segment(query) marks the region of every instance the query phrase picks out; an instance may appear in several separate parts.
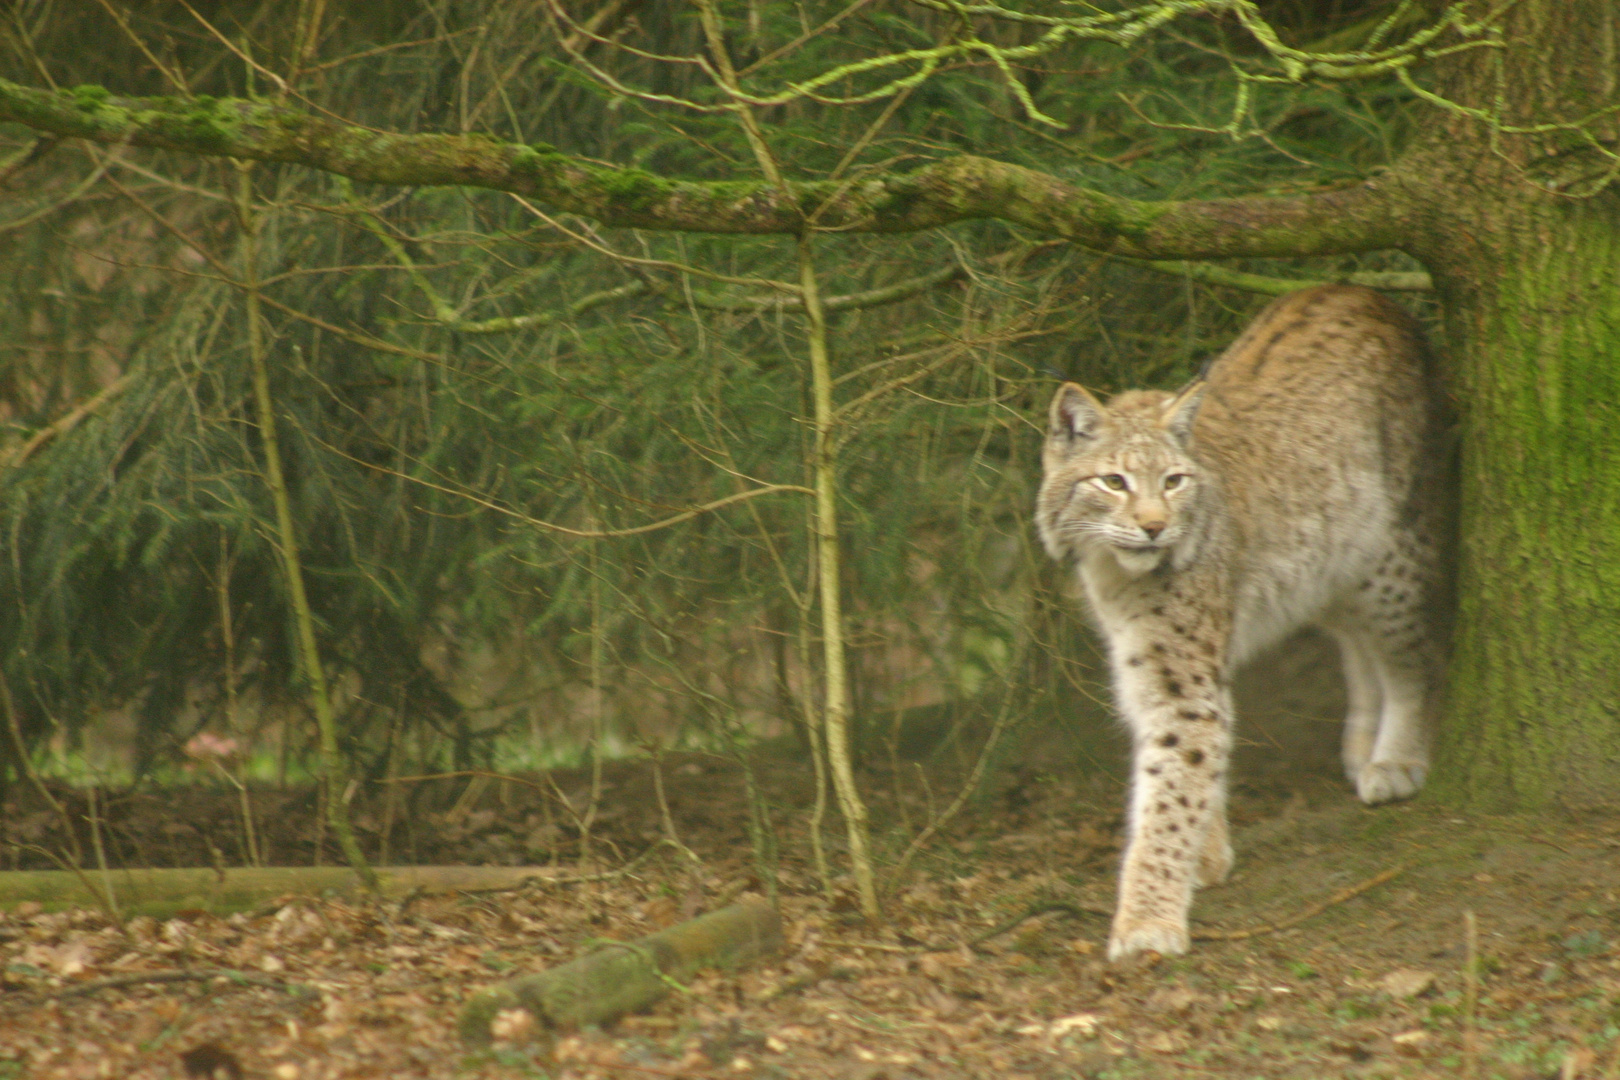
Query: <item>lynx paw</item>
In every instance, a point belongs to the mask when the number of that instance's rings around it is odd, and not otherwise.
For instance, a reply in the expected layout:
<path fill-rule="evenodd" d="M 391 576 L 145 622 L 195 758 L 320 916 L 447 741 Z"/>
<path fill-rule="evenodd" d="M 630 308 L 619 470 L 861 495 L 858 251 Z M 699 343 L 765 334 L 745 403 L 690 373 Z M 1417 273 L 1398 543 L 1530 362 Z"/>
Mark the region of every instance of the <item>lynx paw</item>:
<path fill-rule="evenodd" d="M 1371 758 L 1372 742 L 1371 737 L 1354 742 L 1347 738 L 1342 753 L 1342 761 L 1346 778 L 1353 784 L 1357 784 L 1360 776 L 1367 767 Z"/>
<path fill-rule="evenodd" d="M 1230 873 L 1234 860 L 1234 853 L 1230 842 L 1223 837 L 1219 841 L 1207 844 L 1199 856 L 1195 881 L 1200 888 L 1219 884 L 1225 881 Z"/>
<path fill-rule="evenodd" d="M 1362 768 L 1355 780 L 1358 795 L 1365 804 L 1373 805 L 1410 797 L 1418 791 L 1426 778 L 1427 764 L 1419 762 L 1371 762 Z"/>
<path fill-rule="evenodd" d="M 1111 961 L 1125 960 L 1142 953 L 1153 952 L 1166 956 L 1181 955 L 1189 949 L 1189 933 L 1186 924 L 1160 919 L 1129 919 L 1119 915 L 1115 921 L 1109 943 L 1108 956 Z"/>

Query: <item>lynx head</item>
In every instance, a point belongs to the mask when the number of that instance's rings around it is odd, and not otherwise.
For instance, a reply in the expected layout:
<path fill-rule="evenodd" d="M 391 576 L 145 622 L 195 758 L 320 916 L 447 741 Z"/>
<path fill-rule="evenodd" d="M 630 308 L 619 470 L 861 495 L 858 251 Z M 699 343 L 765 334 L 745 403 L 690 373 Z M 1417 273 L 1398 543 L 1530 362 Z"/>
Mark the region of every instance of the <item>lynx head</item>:
<path fill-rule="evenodd" d="M 1200 381 L 1177 394 L 1154 391 L 1128 391 L 1103 404 L 1076 383 L 1062 385 L 1051 404 L 1049 428 L 1043 455 L 1044 475 L 1037 502 L 1037 525 L 1043 543 L 1053 558 L 1107 551 L 1127 574 L 1138 575 L 1154 569 L 1181 544 L 1189 556 L 1203 500 L 1201 468 L 1191 455 L 1192 427 L 1205 385 Z"/>

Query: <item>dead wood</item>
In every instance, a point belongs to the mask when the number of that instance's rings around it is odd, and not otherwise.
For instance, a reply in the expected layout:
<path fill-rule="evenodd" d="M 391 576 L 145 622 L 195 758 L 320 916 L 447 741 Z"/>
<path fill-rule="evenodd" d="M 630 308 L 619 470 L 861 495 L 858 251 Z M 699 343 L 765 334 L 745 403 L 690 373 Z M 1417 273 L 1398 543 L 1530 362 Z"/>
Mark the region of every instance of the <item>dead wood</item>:
<path fill-rule="evenodd" d="M 1236 941 L 1285 930 L 1314 917 L 1332 907 L 1345 902 L 1373 888 L 1388 882 L 1405 871 L 1406 863 L 1390 868 L 1364 881 L 1336 892 L 1324 900 L 1311 904 L 1294 915 L 1274 923 L 1268 923 L 1238 930 L 1196 929 L 1190 934 L 1194 941 Z"/>
<path fill-rule="evenodd" d="M 71 985 L 46 996 L 68 998 L 90 995 L 104 990 L 125 988 L 130 986 L 164 984 L 184 982 L 218 982 L 260 987 L 277 990 L 296 998 L 319 997 L 318 992 L 304 986 L 252 973 L 229 969 L 198 969 L 194 970 L 148 972 L 107 978 Z"/>
<path fill-rule="evenodd" d="M 180 911 L 199 910 L 215 914 L 252 910 L 283 895 L 358 897 L 363 894 L 357 875 L 348 867 L 265 867 L 216 870 L 209 868 L 132 869 L 108 871 L 22 871 L 0 872 L 0 910 L 9 910 L 24 902 L 38 902 L 48 911 L 77 907 L 100 907 L 105 903 L 86 882 L 112 890 L 118 910 L 126 916 L 144 914 L 165 919 Z M 409 866 L 376 869 L 382 896 L 397 899 L 420 893 L 491 891 L 556 880 L 549 870 L 537 867 Z"/>
<path fill-rule="evenodd" d="M 761 901 L 745 901 L 673 926 L 633 942 L 612 942 L 561 967 L 513 979 L 475 994 L 461 1011 L 460 1032 L 466 1042 L 483 1046 L 491 1040 L 491 1024 L 502 1011 L 525 1009 L 548 1031 L 609 1022 L 625 1014 L 649 1007 L 704 967 L 736 968 L 777 953 L 783 946 L 781 918 L 773 907 Z"/>

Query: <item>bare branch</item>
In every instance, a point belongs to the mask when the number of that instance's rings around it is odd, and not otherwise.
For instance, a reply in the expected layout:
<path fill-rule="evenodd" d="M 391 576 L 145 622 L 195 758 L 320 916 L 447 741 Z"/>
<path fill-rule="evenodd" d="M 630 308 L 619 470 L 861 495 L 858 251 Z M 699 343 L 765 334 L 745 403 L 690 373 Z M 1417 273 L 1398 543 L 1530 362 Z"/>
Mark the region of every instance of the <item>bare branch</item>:
<path fill-rule="evenodd" d="M 1169 275 L 1192 279 L 1204 284 L 1228 287 L 1268 295 L 1283 295 L 1306 288 L 1333 283 L 1357 285 L 1387 291 L 1423 292 L 1433 290 L 1431 275 L 1422 272 L 1384 271 L 1359 271 L 1322 278 L 1304 279 L 1255 274 L 1213 264 L 1179 261 L 1120 259 L 1126 262 Z"/>

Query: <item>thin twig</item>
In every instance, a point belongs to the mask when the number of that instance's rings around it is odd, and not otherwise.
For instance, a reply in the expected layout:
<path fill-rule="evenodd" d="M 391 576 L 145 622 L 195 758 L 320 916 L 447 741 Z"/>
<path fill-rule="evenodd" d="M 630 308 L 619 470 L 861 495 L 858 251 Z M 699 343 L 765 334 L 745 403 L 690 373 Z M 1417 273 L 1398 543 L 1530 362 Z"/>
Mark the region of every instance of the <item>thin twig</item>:
<path fill-rule="evenodd" d="M 675 827 L 666 794 L 662 766 L 662 745 L 655 740 L 648 745 L 648 751 L 651 758 L 655 796 L 666 841 L 684 855 L 697 867 L 702 868 L 702 860 L 687 846 L 680 840 Z"/>
<path fill-rule="evenodd" d="M 440 484 L 358 458 L 312 434 L 311 439 L 326 449 L 356 464 L 442 493 L 460 498 L 542 530 L 581 539 L 617 538 L 644 534 L 676 525 L 713 511 L 760 496 L 784 492 L 814 494 L 813 489 L 798 485 L 770 484 L 711 501 L 649 524 L 621 529 L 599 530 L 577 530 L 529 516 L 471 492 Z"/>
<path fill-rule="evenodd" d="M 1332 907 L 1345 902 L 1365 892 L 1394 879 L 1408 868 L 1405 863 L 1390 868 L 1358 884 L 1339 891 L 1322 901 L 1310 905 L 1293 916 L 1275 923 L 1264 924 L 1237 930 L 1206 929 L 1192 931 L 1192 940 L 1211 941 L 1237 941 L 1285 930 L 1310 919 Z"/>
<path fill-rule="evenodd" d="M 973 769 L 950 805 L 927 825 L 911 842 L 897 863 L 886 885 L 886 892 L 892 892 L 900 884 L 912 861 L 954 818 L 978 788 L 998 742 L 1011 723 L 1013 694 L 1008 692 L 1003 699 L 990 733 L 975 762 Z M 1009 671 L 1016 670 L 1016 665 L 1022 661 L 1023 648 L 1021 644 L 1018 655 L 1008 667 Z"/>
<path fill-rule="evenodd" d="M 21 444 L 0 454 L 0 470 L 20 466 L 45 443 L 69 431 L 88 415 L 121 393 L 131 385 L 134 376 L 126 373 L 115 380 L 56 420 L 37 431 Z"/>
<path fill-rule="evenodd" d="M 548 791 L 546 786 L 511 775 L 481 770 L 460 770 L 448 772 L 399 777 L 386 777 L 373 782 L 390 784 L 416 782 L 444 779 L 484 776 L 493 779 L 525 785 L 541 791 Z"/>
<path fill-rule="evenodd" d="M 944 951 L 948 951 L 950 947 L 933 948 L 921 946 L 900 946 L 881 943 L 873 943 L 838 940 L 825 940 L 820 943 L 826 947 L 905 954 L 915 954 Z"/>
<path fill-rule="evenodd" d="M 1477 920 L 1473 910 L 1465 910 L 1463 916 L 1465 939 L 1463 1023 L 1463 1036 L 1464 1080 L 1477 1080 L 1479 1072 L 1478 1031 L 1477 1026 L 1479 967 Z"/>
<path fill-rule="evenodd" d="M 1107 908 L 1091 905 L 1060 902 L 1053 902 L 1032 906 L 1021 914 L 971 939 L 966 943 L 969 948 L 975 949 L 993 939 L 1011 931 L 1029 920 L 1051 913 L 1062 913 L 1077 917 L 1094 916 L 1109 918 L 1114 913 Z"/>
<path fill-rule="evenodd" d="M 1076 917 L 1111 917 L 1112 911 L 1098 906 L 1061 902 L 1036 904 L 1016 916 L 962 943 L 937 946 L 905 946 L 841 940 L 824 940 L 821 944 L 830 947 L 870 951 L 916 955 L 954 951 L 964 946 L 976 950 L 985 943 L 1009 932 L 1028 921 L 1046 914 L 1061 913 Z"/>
<path fill-rule="evenodd" d="M 1358 271 L 1315 279 L 1298 279 L 1245 272 L 1222 265 L 1192 261 L 1147 260 L 1110 256 L 1118 261 L 1209 285 L 1221 286 L 1268 295 L 1281 295 L 1316 286 L 1332 283 L 1351 284 L 1387 291 L 1418 292 L 1433 291 L 1432 277 L 1425 272 L 1381 271 Z"/>
<path fill-rule="evenodd" d="M 667 1069 L 624 1061 L 593 1061 L 592 1068 L 628 1070 L 654 1075 L 676 1078 L 683 1080 L 708 1080 L 719 1075 L 714 1073 L 683 1068 Z"/>
<path fill-rule="evenodd" d="M 206 969 L 186 971 L 152 972 L 113 977 L 81 983 L 52 992 L 47 996 L 59 998 L 79 997 L 105 990 L 137 985 L 221 980 L 278 990 L 295 997 L 310 997 L 316 995 L 316 991 L 304 986 L 288 983 L 261 975 L 229 969 Z"/>

